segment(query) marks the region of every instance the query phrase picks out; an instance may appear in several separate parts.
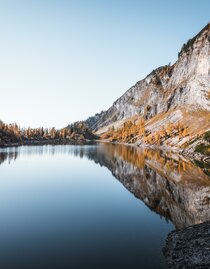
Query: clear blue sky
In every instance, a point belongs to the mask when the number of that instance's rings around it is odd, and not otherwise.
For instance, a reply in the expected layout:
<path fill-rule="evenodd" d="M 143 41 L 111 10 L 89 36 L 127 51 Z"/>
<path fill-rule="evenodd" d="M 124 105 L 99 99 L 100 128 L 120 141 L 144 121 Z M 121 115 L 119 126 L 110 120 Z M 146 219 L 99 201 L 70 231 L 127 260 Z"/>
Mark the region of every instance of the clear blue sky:
<path fill-rule="evenodd" d="M 0 118 L 6 122 L 17 122 L 23 126 L 49 126 L 62 127 L 73 121 L 85 119 L 89 116 L 106 109 L 131 86 L 137 81 L 143 78 L 156 67 L 174 62 L 183 43 L 192 37 L 208 23 L 210 18 L 210 0 L 178 0 L 173 1 L 163 0 L 128 1 L 120 0 L 105 1 L 83 0 L 68 1 L 64 0 L 17 0 L 0 0 L 0 89 L 1 93 Z"/>

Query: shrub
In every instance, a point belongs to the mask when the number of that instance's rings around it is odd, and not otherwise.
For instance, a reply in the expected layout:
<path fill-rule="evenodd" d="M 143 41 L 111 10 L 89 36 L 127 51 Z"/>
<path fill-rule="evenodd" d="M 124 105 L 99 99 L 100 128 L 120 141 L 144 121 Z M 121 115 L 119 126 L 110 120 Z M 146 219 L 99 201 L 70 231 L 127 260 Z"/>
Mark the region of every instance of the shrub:
<path fill-rule="evenodd" d="M 210 142 L 210 131 L 207 131 L 204 135 L 204 140 L 207 140 L 205 141 Z"/>
<path fill-rule="evenodd" d="M 210 156 L 210 145 L 206 145 L 202 143 L 200 144 L 195 147 L 195 152 L 196 152 Z"/>

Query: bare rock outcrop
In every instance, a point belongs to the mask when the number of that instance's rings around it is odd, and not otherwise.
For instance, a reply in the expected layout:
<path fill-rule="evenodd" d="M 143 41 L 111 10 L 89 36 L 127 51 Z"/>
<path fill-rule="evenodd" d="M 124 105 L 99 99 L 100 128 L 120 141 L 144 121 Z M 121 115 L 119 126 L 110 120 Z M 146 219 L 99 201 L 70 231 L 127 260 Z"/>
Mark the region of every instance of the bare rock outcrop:
<path fill-rule="evenodd" d="M 159 114 L 184 109 L 190 111 L 195 111 L 202 110 L 210 112 L 210 22 L 196 36 L 184 44 L 179 54 L 178 60 L 172 66 L 168 65 L 160 67 L 154 70 L 144 79 L 139 81 L 117 100 L 113 104 L 107 111 L 103 111 L 95 116 L 88 118 L 86 122 L 91 129 L 100 133 L 104 132 L 111 126 L 117 126 L 125 120 L 137 115 L 142 117 L 146 120 L 150 119 Z M 187 115 L 181 115 L 181 119 Z M 158 117 L 155 121 L 158 122 Z"/>
<path fill-rule="evenodd" d="M 169 234 L 166 241 L 166 244 L 163 250 L 168 268 L 175 269 L 209 269 L 210 267 L 210 222 L 206 222 L 201 224 L 195 225 L 179 231 L 174 231 Z"/>

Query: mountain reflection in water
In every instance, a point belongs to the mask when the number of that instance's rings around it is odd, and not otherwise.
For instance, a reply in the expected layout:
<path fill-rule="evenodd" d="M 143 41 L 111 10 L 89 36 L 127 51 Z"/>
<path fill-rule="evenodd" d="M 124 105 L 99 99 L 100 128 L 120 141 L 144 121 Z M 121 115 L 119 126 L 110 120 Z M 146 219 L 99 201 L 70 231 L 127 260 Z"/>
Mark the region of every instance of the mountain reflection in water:
<path fill-rule="evenodd" d="M 52 154 L 58 152 L 72 154 L 81 158 L 85 157 L 107 168 L 112 172 L 113 176 L 119 180 L 125 187 L 139 199 L 143 201 L 149 208 L 173 223 L 177 229 L 181 229 L 190 225 L 201 223 L 210 220 L 210 177 L 200 168 L 189 161 L 184 159 L 180 156 L 170 153 L 165 154 L 159 151 L 144 150 L 134 147 L 119 145 L 108 144 L 107 143 L 90 146 L 58 146 L 50 147 L 44 146 L 39 146 L 32 150 L 33 154 Z M 14 149 L 5 149 L 0 151 L 0 165 L 5 161 L 11 162 L 16 160 L 20 153 L 30 155 L 31 147 L 22 147 Z"/>

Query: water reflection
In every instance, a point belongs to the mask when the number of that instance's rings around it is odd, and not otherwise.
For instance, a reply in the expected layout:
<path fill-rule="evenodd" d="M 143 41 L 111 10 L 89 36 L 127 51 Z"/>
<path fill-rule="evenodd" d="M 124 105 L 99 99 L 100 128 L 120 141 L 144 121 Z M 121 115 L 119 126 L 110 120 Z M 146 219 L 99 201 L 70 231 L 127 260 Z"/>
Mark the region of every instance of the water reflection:
<path fill-rule="evenodd" d="M 1 150 L 0 155 L 0 165 L 5 161 L 10 162 L 17 159 L 21 154 L 25 154 L 30 157 L 31 154 L 43 155 L 44 154 L 71 154 L 81 158 L 85 157 L 94 162 L 108 168 L 117 179 L 132 193 L 138 198 L 142 200 L 148 207 L 168 220 L 172 221 L 176 228 L 180 229 L 191 225 L 201 223 L 210 219 L 210 179 L 208 175 L 204 173 L 207 169 L 203 170 L 180 156 L 169 153 L 163 154 L 163 152 L 147 150 L 140 150 L 139 148 L 120 145 L 104 144 L 99 145 L 79 146 L 49 146 L 23 147 L 12 149 Z"/>
<path fill-rule="evenodd" d="M 0 152 L 0 166 L 3 162 L 8 161 L 9 164 L 11 161 L 15 161 L 18 155 L 18 152 Z"/>
<path fill-rule="evenodd" d="M 117 179 L 121 181 L 124 186 L 138 198 L 142 200 L 150 208 L 167 219 L 172 221 L 176 228 L 180 229 L 191 225 L 201 223 L 210 219 L 210 178 L 204 173 L 202 169 L 196 166 L 190 162 L 176 155 L 170 153 L 166 154 L 156 151 L 147 150 L 141 151 L 140 149 L 132 147 L 126 147 L 122 145 L 104 145 L 106 146 L 97 147 L 95 152 L 90 151 L 87 155 L 89 159 L 92 159 L 96 162 L 107 167 Z"/>

